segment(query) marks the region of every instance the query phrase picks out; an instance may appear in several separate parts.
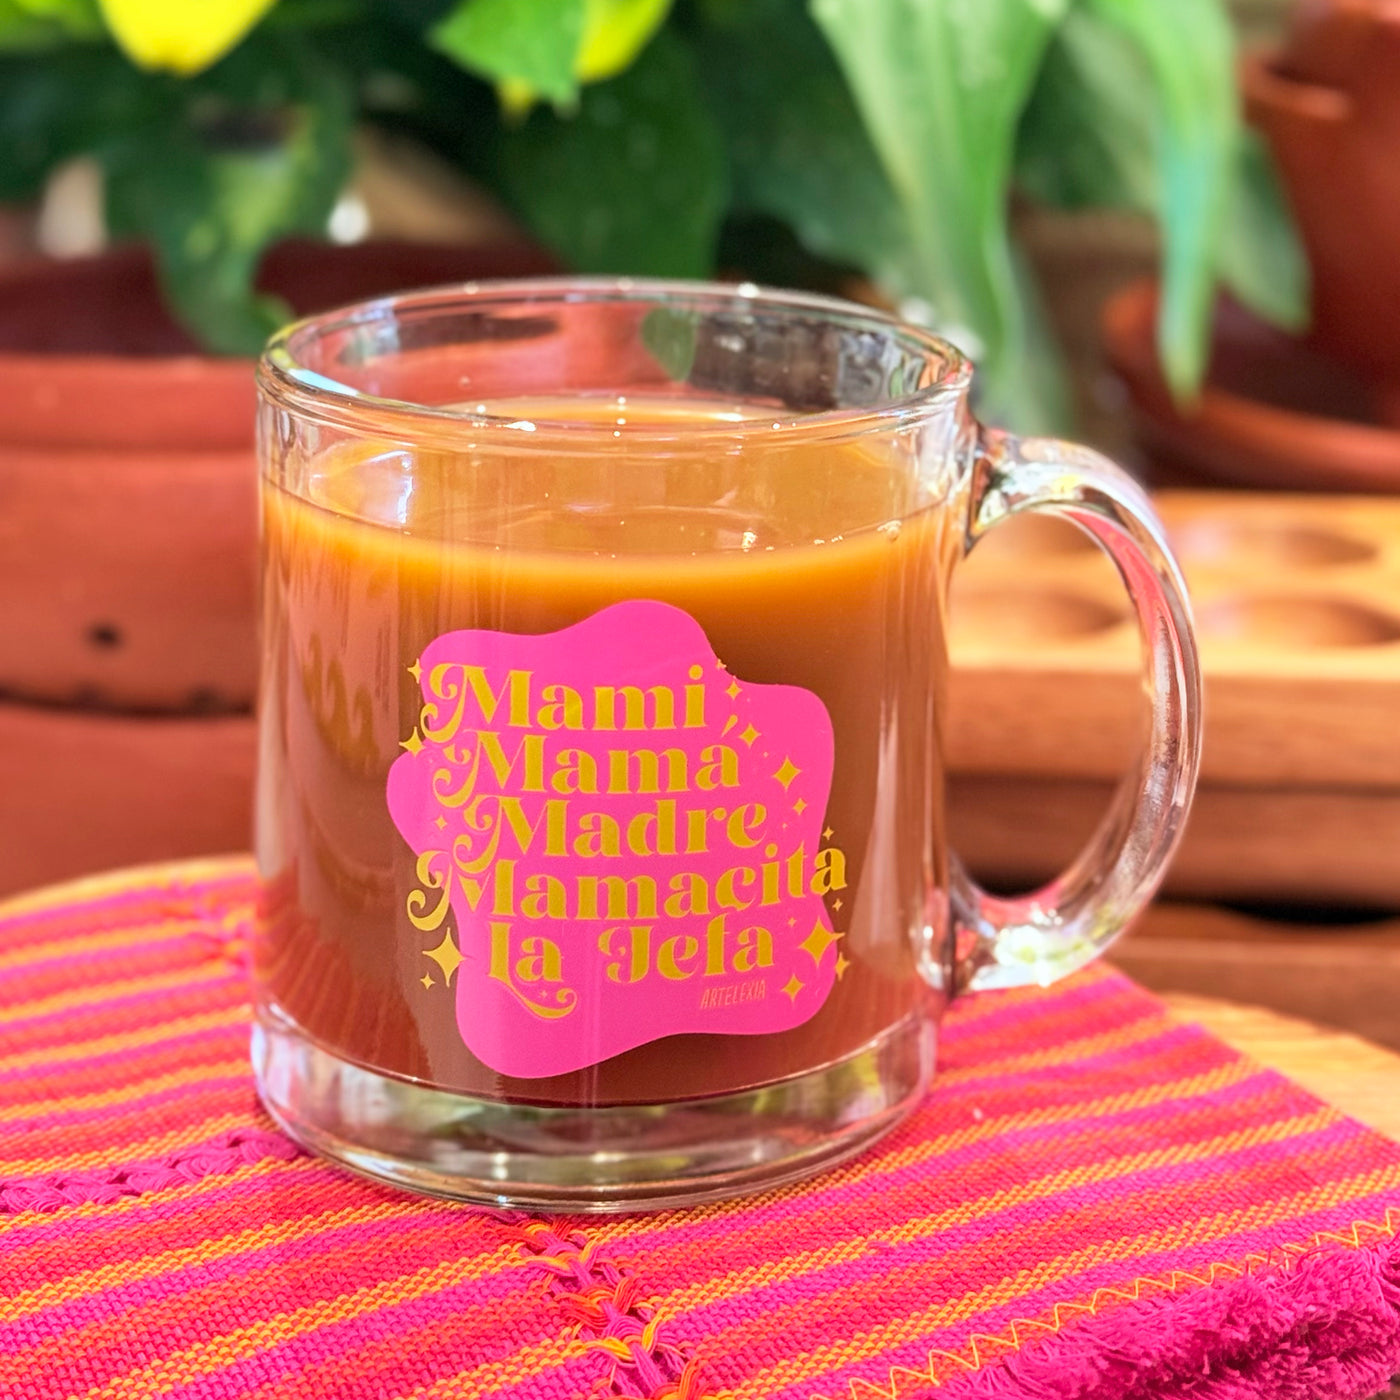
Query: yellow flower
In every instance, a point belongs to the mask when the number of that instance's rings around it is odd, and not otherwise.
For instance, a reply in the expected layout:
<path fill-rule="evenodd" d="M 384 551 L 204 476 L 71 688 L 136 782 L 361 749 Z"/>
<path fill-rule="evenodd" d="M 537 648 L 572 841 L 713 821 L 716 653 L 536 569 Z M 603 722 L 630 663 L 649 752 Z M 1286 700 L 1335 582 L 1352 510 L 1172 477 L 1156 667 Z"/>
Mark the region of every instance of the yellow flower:
<path fill-rule="evenodd" d="M 575 74 L 583 83 L 594 82 L 616 75 L 627 67 L 663 22 L 672 0 L 586 0 L 583 35 L 575 63 Z"/>
<path fill-rule="evenodd" d="M 627 68 L 662 24 L 673 0 L 584 0 L 583 30 L 573 65 L 573 75 L 580 83 L 591 83 L 613 77 Z M 540 95 L 529 82 L 516 78 L 505 78 L 497 83 L 498 96 L 507 115 L 518 119 L 528 114 Z"/>
<path fill-rule="evenodd" d="M 142 67 L 165 69 L 187 76 L 206 68 L 236 45 L 276 0 L 99 0 L 106 22 L 118 43 L 133 61 Z"/>

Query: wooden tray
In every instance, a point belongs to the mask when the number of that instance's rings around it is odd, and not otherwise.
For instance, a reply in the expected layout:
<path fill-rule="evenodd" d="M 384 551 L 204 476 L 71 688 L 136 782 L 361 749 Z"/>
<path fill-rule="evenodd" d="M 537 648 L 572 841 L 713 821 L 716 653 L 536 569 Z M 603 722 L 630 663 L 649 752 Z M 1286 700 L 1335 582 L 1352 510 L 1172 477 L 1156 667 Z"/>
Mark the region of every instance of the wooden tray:
<path fill-rule="evenodd" d="M 1257 1005 L 1312 1022 L 1340 1028 L 1400 1052 L 1400 919 L 1392 916 L 1352 923 L 1325 921 L 1309 923 L 1244 915 L 1216 906 L 1157 901 L 1110 951 L 1109 959 L 1153 991 L 1218 998 Z M 1396 1119 L 1400 1124 L 1400 1094 L 1396 1094 Z"/>
<path fill-rule="evenodd" d="M 1400 501 L 1388 498 L 1296 496 L 1214 492 L 1163 492 L 1156 499 L 1194 597 L 1206 685 L 1206 740 L 1197 805 L 1167 889 L 1195 896 L 1400 904 Z M 951 622 L 950 795 L 954 840 L 974 871 L 1000 885 L 1021 885 L 1053 875 L 1074 853 L 1101 813 L 1146 728 L 1136 630 L 1112 565 L 1074 528 L 1040 518 L 1002 526 L 977 547 L 955 583 Z"/>

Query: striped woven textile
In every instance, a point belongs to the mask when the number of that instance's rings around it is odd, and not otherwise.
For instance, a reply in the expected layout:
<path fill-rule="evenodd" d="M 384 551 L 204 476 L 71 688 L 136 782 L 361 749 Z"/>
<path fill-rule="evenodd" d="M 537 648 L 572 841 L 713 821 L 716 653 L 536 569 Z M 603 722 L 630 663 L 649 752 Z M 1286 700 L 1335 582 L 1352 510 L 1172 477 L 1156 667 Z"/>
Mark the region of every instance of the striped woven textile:
<path fill-rule="evenodd" d="M 919 1113 L 875 1150 L 809 1184 L 718 1207 L 588 1221 L 491 1213 L 401 1195 L 351 1177 L 293 1148 L 258 1110 L 246 1061 L 248 1015 L 243 953 L 255 889 L 249 864 L 234 860 L 149 869 L 64 887 L 0 907 L 0 1395 L 17 1399 L 381 1400 L 608 1400 L 854 1400 L 985 1397 L 1365 1397 L 1400 1366 L 1400 1150 L 1190 1026 L 1114 971 L 1097 967 L 1048 992 L 988 994 L 956 1007 L 943 1035 L 939 1084 Z"/>

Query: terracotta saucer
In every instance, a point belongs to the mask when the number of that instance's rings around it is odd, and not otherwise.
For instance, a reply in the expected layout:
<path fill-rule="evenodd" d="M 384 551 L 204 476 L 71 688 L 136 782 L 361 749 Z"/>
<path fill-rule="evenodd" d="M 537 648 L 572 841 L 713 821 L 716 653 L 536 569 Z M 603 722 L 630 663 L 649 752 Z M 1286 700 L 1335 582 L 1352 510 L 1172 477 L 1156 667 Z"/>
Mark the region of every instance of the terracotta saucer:
<path fill-rule="evenodd" d="M 1109 301 L 1103 316 L 1103 334 L 1109 362 L 1126 385 L 1150 480 L 1159 485 L 1209 482 L 1287 490 L 1400 493 L 1400 428 L 1385 425 L 1379 398 L 1352 371 L 1305 342 L 1270 328 L 1228 300 L 1220 303 L 1214 327 L 1211 365 L 1207 381 L 1194 406 L 1176 405 L 1161 372 L 1155 346 L 1156 283 L 1136 282 Z"/>

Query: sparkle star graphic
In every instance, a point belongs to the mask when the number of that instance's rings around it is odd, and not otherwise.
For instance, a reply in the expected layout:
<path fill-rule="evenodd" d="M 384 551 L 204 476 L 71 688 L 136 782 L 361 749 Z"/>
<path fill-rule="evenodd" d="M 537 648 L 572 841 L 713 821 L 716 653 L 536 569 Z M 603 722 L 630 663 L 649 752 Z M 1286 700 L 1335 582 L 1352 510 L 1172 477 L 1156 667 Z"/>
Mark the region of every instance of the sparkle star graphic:
<path fill-rule="evenodd" d="M 429 971 L 420 980 L 422 986 L 427 990 L 436 985 Z"/>
<path fill-rule="evenodd" d="M 445 984 L 450 981 L 453 974 L 464 960 L 457 947 L 449 930 L 444 931 L 442 942 L 434 949 L 426 951 L 424 955 L 436 962 L 442 971 Z"/>
<path fill-rule="evenodd" d="M 406 668 L 408 672 L 416 682 L 421 680 L 421 668 L 418 661 L 416 661 Z"/>
<path fill-rule="evenodd" d="M 742 731 L 739 736 L 747 746 L 751 747 L 760 734 L 752 724 L 750 724 Z"/>
<path fill-rule="evenodd" d="M 727 688 L 725 693 L 733 700 L 740 694 L 740 688 L 737 681 L 731 680 L 730 684 Z"/>
<path fill-rule="evenodd" d="M 798 946 L 812 958 L 814 964 L 819 965 L 827 950 L 839 941 L 840 935 L 834 934 L 817 921 L 807 937 Z"/>
<path fill-rule="evenodd" d="M 423 742 L 416 728 L 415 731 L 408 740 L 402 741 L 399 746 L 410 753 L 415 755 L 419 753 L 423 747 Z"/>
<path fill-rule="evenodd" d="M 837 959 L 835 965 L 835 975 L 837 980 L 841 980 L 844 976 L 845 971 L 849 968 L 850 964 L 843 954 L 838 953 Z"/>
<path fill-rule="evenodd" d="M 447 824 L 445 817 L 439 816 L 435 821 L 435 826 L 440 830 L 444 830 Z"/>
<path fill-rule="evenodd" d="M 839 897 L 833 901 L 833 909 L 839 912 L 843 906 L 843 902 Z"/>
<path fill-rule="evenodd" d="M 794 811 L 799 815 L 803 813 L 808 805 L 804 799 L 799 798 L 794 802 L 793 807 Z"/>
<path fill-rule="evenodd" d="M 785 789 L 789 787 L 794 779 L 799 775 L 801 771 L 788 756 L 773 776 Z"/>
<path fill-rule="evenodd" d="M 834 834 L 833 829 L 828 826 L 825 829 L 822 834 L 825 840 L 830 841 Z"/>
<path fill-rule="evenodd" d="M 794 1001 L 799 992 L 804 988 L 805 984 L 797 978 L 795 974 L 790 977 L 788 981 L 781 990 L 785 994 L 789 996 L 790 1000 Z"/>

